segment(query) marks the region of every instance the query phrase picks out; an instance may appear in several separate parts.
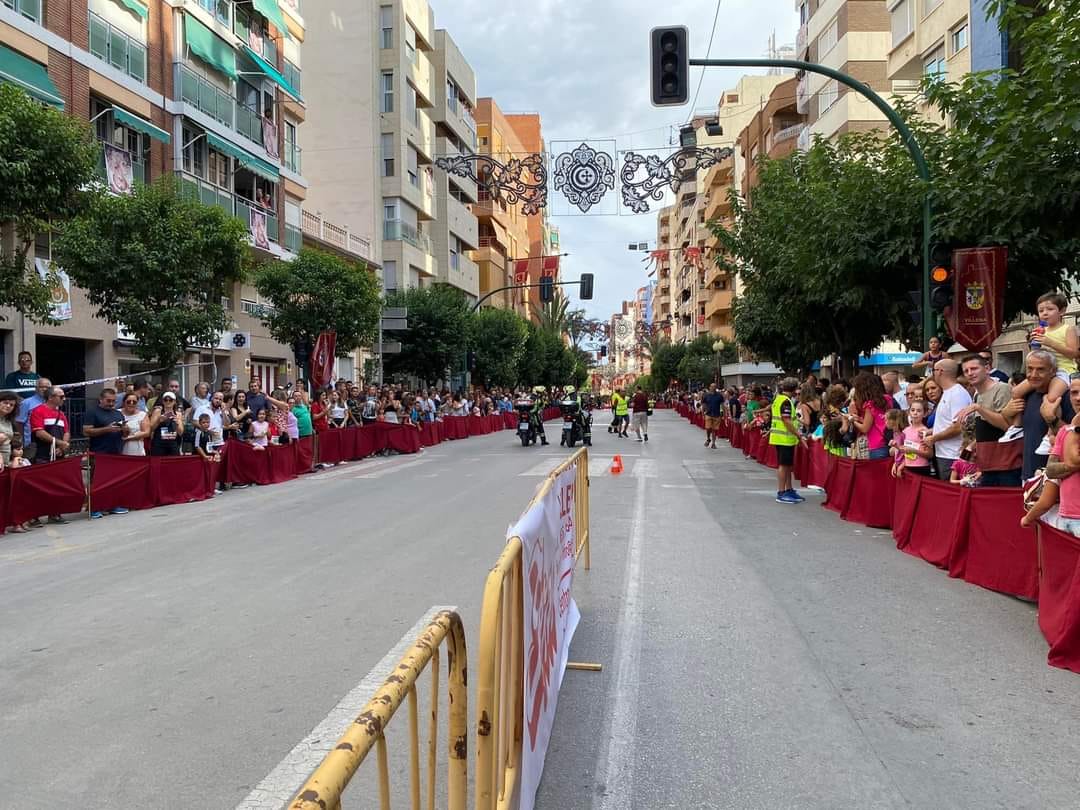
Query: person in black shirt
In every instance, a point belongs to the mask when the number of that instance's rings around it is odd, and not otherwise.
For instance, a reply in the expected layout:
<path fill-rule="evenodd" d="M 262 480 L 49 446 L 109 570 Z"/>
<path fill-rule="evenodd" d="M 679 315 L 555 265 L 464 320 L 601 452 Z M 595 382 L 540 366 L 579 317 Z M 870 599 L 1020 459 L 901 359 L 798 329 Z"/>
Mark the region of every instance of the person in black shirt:
<path fill-rule="evenodd" d="M 712 383 L 702 401 L 704 410 L 706 435 L 705 446 L 715 449 L 717 436 L 720 430 L 725 404 L 725 399 L 723 393 L 719 391 L 716 383 Z"/>
<path fill-rule="evenodd" d="M 94 453 L 120 455 L 123 448 L 123 438 L 126 433 L 123 416 L 116 407 L 116 391 L 111 388 L 104 388 L 99 397 L 97 405 L 88 409 L 84 415 L 83 426 L 83 434 L 89 438 L 89 450 Z"/>
<path fill-rule="evenodd" d="M 155 403 L 154 411 L 151 420 L 151 456 L 177 456 L 181 454 L 181 441 L 184 430 L 184 423 L 182 414 L 177 411 L 177 396 L 170 391 L 166 391 L 162 396 L 160 403 Z"/>

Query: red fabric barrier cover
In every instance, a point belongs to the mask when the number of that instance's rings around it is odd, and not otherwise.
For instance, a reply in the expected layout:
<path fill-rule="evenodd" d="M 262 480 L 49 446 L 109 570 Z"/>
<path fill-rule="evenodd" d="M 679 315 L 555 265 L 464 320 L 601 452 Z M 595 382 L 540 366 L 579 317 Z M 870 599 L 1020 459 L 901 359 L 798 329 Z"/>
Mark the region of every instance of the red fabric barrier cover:
<path fill-rule="evenodd" d="M 419 431 L 413 426 L 379 422 L 363 427 L 360 433 L 371 431 L 373 442 L 374 452 L 384 449 L 391 449 L 401 453 L 418 453 L 421 448 Z M 482 419 L 482 417 L 469 417 L 475 419 Z"/>
<path fill-rule="evenodd" d="M 769 447 L 768 436 L 759 433 L 759 437 L 755 446 L 754 458 L 758 463 L 763 465 L 767 464 Z"/>
<path fill-rule="evenodd" d="M 1038 619 L 1040 629 L 1050 646 L 1048 664 L 1080 673 L 1080 539 L 1040 522 L 1038 529 L 1040 566 Z"/>
<path fill-rule="evenodd" d="M 849 499 L 842 514 L 843 519 L 875 528 L 891 528 L 895 483 L 891 475 L 892 459 L 868 461 L 852 461 L 853 473 Z"/>
<path fill-rule="evenodd" d="M 736 449 L 743 449 L 745 443 L 744 434 L 741 424 L 737 422 L 732 422 L 730 438 L 731 446 Z"/>
<path fill-rule="evenodd" d="M 767 437 L 763 437 L 763 445 L 765 449 L 763 454 L 764 458 L 760 461 L 766 466 L 773 469 L 777 469 L 779 465 L 778 460 L 777 447 L 768 443 Z"/>
<path fill-rule="evenodd" d="M 468 438 L 468 417 L 447 416 L 444 420 L 447 439 L 456 440 Z"/>
<path fill-rule="evenodd" d="M 93 454 L 93 471 L 90 496 L 91 510 L 104 512 L 119 507 L 134 509 L 147 509 L 156 505 L 156 498 L 153 486 L 149 457 L 144 457 L 102 454 Z"/>
<path fill-rule="evenodd" d="M 903 549 L 908 544 L 913 523 L 923 477 L 906 472 L 896 484 L 893 502 L 892 533 L 898 549 Z"/>
<path fill-rule="evenodd" d="M 488 416 L 487 419 L 493 433 L 503 430 L 506 426 L 502 414 L 494 413 Z"/>
<path fill-rule="evenodd" d="M 41 464 L 10 470 L 10 519 L 12 523 L 20 523 L 45 515 L 78 513 L 82 510 L 86 495 L 83 479 L 81 457 L 72 457 L 45 464 Z"/>
<path fill-rule="evenodd" d="M 439 444 L 441 440 L 439 434 L 438 427 L 440 423 L 434 422 L 424 422 L 421 426 L 420 434 L 421 444 L 425 447 L 431 447 Z"/>
<path fill-rule="evenodd" d="M 486 418 L 479 416 L 471 416 L 466 417 L 468 428 L 468 436 L 486 435 L 491 433 L 491 428 L 490 424 Z"/>
<path fill-rule="evenodd" d="M 345 451 L 347 460 L 358 460 L 370 457 L 383 450 L 386 446 L 382 439 L 383 435 L 377 426 L 384 423 L 375 422 L 363 427 L 347 430 L 347 442 Z"/>
<path fill-rule="evenodd" d="M 196 455 L 169 457 L 153 457 L 149 459 L 151 475 L 157 505 L 179 504 L 204 500 L 212 496 L 218 473 L 217 465 Z M 100 509 L 99 505 L 94 504 L 94 509 Z"/>
<path fill-rule="evenodd" d="M 10 476 L 8 470 L 0 471 L 0 536 L 4 533 L 9 525 L 13 525 L 10 516 Z"/>
<path fill-rule="evenodd" d="M 267 448 L 269 459 L 269 483 L 276 484 L 295 478 L 297 474 L 297 451 L 295 442 L 290 442 L 285 445 L 272 445 Z"/>
<path fill-rule="evenodd" d="M 971 491 L 966 527 L 966 563 L 963 573 L 965 581 L 991 590 L 1034 600 L 1038 598 L 1038 544 L 1034 529 L 1023 529 L 1019 524 L 1024 511 L 1019 490 L 1004 488 L 977 488 Z"/>
<path fill-rule="evenodd" d="M 836 457 L 836 461 L 831 464 L 826 486 L 826 498 L 823 504 L 825 508 L 842 515 L 850 500 L 854 478 L 854 461 L 847 458 Z"/>
<path fill-rule="evenodd" d="M 348 459 L 352 449 L 348 446 L 349 438 L 349 429 L 329 429 L 319 434 L 319 462 L 326 464 L 336 464 Z"/>
<path fill-rule="evenodd" d="M 314 462 L 314 436 L 300 438 L 296 443 L 296 474 L 306 474 L 312 470 Z"/>
<path fill-rule="evenodd" d="M 268 454 L 269 450 L 257 450 L 247 443 L 236 440 L 227 442 L 222 454 L 224 470 L 224 481 L 234 484 L 259 484 L 264 485 L 272 483 L 272 479 Z M 333 433 L 342 431 L 326 431 L 321 438 L 328 436 Z"/>
<path fill-rule="evenodd" d="M 944 569 L 963 570 L 963 548 L 957 548 L 958 537 L 963 527 L 962 520 L 972 489 L 932 479 L 923 479 L 920 483 L 918 495 L 914 505 L 914 513 L 908 543 L 902 550 Z"/>
<path fill-rule="evenodd" d="M 742 449 L 745 456 L 752 457 L 756 457 L 756 449 L 761 437 L 760 432 L 752 429 L 744 429 L 743 434 L 744 441 Z"/>

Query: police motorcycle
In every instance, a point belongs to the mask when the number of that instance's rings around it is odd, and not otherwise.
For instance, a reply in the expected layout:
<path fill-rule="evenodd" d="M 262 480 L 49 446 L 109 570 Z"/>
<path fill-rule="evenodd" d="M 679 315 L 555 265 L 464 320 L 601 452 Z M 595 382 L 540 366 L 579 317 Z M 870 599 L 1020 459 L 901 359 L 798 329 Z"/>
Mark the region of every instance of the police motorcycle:
<path fill-rule="evenodd" d="M 543 431 L 542 421 L 540 417 L 540 412 L 542 408 L 542 399 L 540 394 L 535 388 L 533 396 L 521 395 L 514 401 L 514 408 L 518 416 L 517 434 L 522 443 L 523 448 L 534 445 L 539 437 L 544 446 L 548 443 Z"/>
<path fill-rule="evenodd" d="M 588 429 L 588 440 L 587 444 L 591 444 L 591 415 L 586 423 L 586 415 L 576 392 L 572 386 L 568 386 L 564 396 L 558 404 L 563 418 L 561 445 L 573 448 L 579 440 L 585 443 L 586 429 Z"/>

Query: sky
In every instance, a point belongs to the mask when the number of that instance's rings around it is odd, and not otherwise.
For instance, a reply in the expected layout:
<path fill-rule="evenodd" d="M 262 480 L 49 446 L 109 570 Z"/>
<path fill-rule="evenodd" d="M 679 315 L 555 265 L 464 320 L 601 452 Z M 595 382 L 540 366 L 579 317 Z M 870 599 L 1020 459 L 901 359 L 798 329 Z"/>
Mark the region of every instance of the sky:
<path fill-rule="evenodd" d="M 678 127 L 689 118 L 692 106 L 654 108 L 649 101 L 649 31 L 656 26 L 685 25 L 690 29 L 691 56 L 705 57 L 717 5 L 709 0 L 536 0 L 430 0 L 437 28 L 446 29 L 476 73 L 479 97 L 492 96 L 503 112 L 540 112 L 545 141 L 575 141 L 557 145 L 562 152 L 587 139 L 615 140 L 618 150 L 666 148 Z M 560 228 L 564 279 L 575 279 L 584 271 L 596 274 L 594 300 L 580 303 L 590 316 L 607 320 L 648 281 L 642 255 L 628 251 L 629 242 L 656 241 L 656 205 L 648 214 L 612 216 L 550 216 L 551 223 Z M 775 31 L 778 44 L 794 43 L 798 20 L 794 0 L 720 0 L 711 57 L 765 57 L 770 35 Z M 713 68 L 705 71 L 695 111 L 715 110 L 722 91 L 735 85 L 745 71 Z M 702 68 L 691 68 L 691 93 L 696 90 Z M 573 307 L 579 306 L 575 287 L 567 287 Z M 549 210 L 555 192 L 549 186 Z"/>

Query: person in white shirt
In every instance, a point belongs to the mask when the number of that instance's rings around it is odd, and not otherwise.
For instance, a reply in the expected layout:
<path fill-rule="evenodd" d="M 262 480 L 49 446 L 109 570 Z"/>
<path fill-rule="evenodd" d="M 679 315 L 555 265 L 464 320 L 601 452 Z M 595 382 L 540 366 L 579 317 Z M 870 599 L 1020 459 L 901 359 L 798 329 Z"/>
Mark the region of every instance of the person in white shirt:
<path fill-rule="evenodd" d="M 965 388 L 958 383 L 959 365 L 955 360 L 943 359 L 934 363 L 933 376 L 943 392 L 940 401 L 935 409 L 933 433 L 924 440 L 927 446 L 934 451 L 935 466 L 939 480 L 949 481 L 952 466 L 959 457 L 962 443 L 962 420 L 958 418 L 960 412 L 972 404 L 971 397 Z"/>
<path fill-rule="evenodd" d="M 219 391 L 213 394 L 205 406 L 193 407 L 196 423 L 203 414 L 209 415 L 210 450 L 217 451 L 224 443 L 224 430 L 232 422 L 228 411 L 224 406 L 224 394 Z"/>

